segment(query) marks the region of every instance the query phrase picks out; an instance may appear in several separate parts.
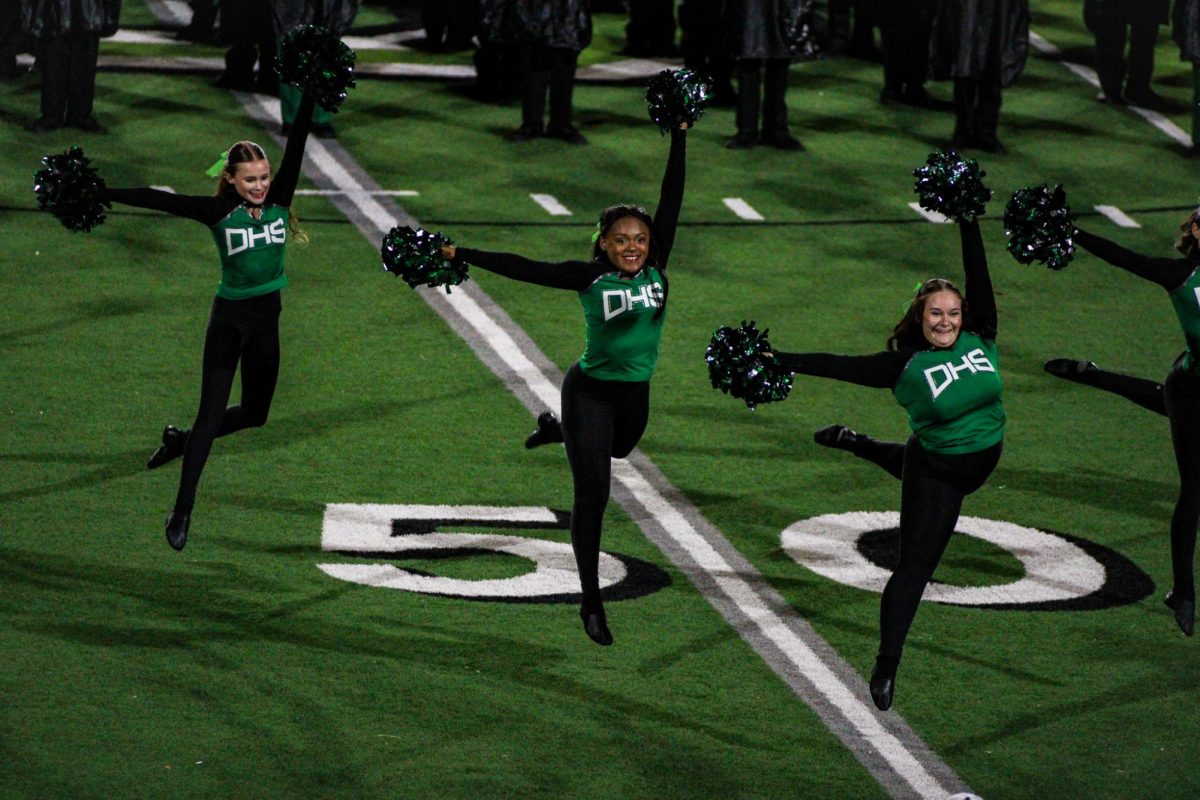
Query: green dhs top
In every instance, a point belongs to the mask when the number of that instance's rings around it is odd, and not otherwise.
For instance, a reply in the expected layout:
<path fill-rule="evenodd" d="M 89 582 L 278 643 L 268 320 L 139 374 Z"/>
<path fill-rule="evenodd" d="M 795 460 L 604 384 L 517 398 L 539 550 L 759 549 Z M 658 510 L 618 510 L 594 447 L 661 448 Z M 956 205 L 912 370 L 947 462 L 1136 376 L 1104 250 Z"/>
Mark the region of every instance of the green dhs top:
<path fill-rule="evenodd" d="M 281 289 L 289 283 L 284 272 L 284 257 L 288 220 L 288 209 L 275 205 L 262 206 L 261 219 L 255 219 L 246 206 L 240 205 L 210 228 L 219 254 L 221 265 L 221 280 L 217 289 L 217 295 L 226 299 L 239 300 L 263 295 Z"/>
<path fill-rule="evenodd" d="M 625 280 L 615 271 L 602 275 L 578 294 L 585 316 L 586 334 L 585 348 L 579 364 L 585 374 L 601 380 L 637 382 L 650 380 L 656 365 L 665 316 L 665 308 L 659 313 L 663 298 L 663 279 L 657 267 L 647 267 L 631 278 Z"/>
<path fill-rule="evenodd" d="M 892 392 L 908 413 L 909 424 L 923 447 L 931 452 L 955 454 L 975 452 L 995 445 L 1003 440 L 1006 419 L 1001 401 L 1002 383 L 998 370 L 996 342 L 963 330 L 950 348 L 917 352 L 910 358 Z"/>
<path fill-rule="evenodd" d="M 1187 349 L 1183 356 L 1182 369 L 1192 375 L 1200 375 L 1200 366 L 1197 362 L 1197 354 L 1200 354 L 1200 267 L 1193 270 L 1182 285 L 1170 292 L 1169 296 L 1184 334 Z"/>

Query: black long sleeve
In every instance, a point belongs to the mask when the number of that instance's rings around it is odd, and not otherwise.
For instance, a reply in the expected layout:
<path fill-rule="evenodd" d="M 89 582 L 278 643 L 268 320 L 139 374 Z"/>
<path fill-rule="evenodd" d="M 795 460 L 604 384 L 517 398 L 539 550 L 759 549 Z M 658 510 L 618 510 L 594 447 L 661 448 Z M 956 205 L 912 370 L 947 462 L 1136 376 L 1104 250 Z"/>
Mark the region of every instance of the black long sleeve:
<path fill-rule="evenodd" d="M 995 340 L 997 333 L 997 309 L 978 221 L 959 221 L 962 247 L 962 257 L 965 276 L 964 293 L 967 303 L 967 316 L 964 320 L 964 328 L 986 339 Z"/>
<path fill-rule="evenodd" d="M 556 262 L 535 261 L 515 254 L 477 250 L 460 247 L 456 249 L 456 259 L 506 277 L 545 287 L 583 291 L 602 275 L 613 271 L 615 267 L 597 262 L 574 261 Z"/>
<path fill-rule="evenodd" d="M 101 193 L 100 200 L 160 211 L 165 213 L 194 220 L 211 227 L 220 221 L 243 201 L 239 196 L 232 192 L 224 196 L 183 195 L 144 187 L 130 188 L 118 188 L 106 187 Z M 313 99 L 306 93 L 302 99 L 285 151 L 280 169 L 275 173 L 264 204 L 273 203 L 285 208 L 290 206 L 298 180 L 313 110 Z"/>
<path fill-rule="evenodd" d="M 673 244 L 683 199 L 686 168 L 686 130 L 673 129 L 671 133 L 671 143 L 668 161 L 661 186 L 659 202 L 653 217 L 653 234 L 656 238 L 658 254 L 658 267 L 665 271 Z"/>
<path fill-rule="evenodd" d="M 282 161 L 273 178 L 265 203 L 290 208 L 299 177 L 314 108 L 314 99 L 306 92 L 302 98 L 290 131 Z"/>
<path fill-rule="evenodd" d="M 107 187 L 101 194 L 101 200 L 160 211 L 173 215 L 198 221 L 210 227 L 228 215 L 240 202 L 240 198 L 232 193 L 226 196 L 210 196 L 180 195 L 160 190 L 148 188 L 117 188 Z"/>
<path fill-rule="evenodd" d="M 778 352 L 774 353 L 784 368 L 791 372 L 833 379 L 874 388 L 892 388 L 899 379 L 912 354 L 904 351 L 883 351 L 868 355 L 851 356 L 822 353 L 790 353 Z"/>
<path fill-rule="evenodd" d="M 1158 285 L 1170 292 L 1180 287 L 1200 264 L 1200 260 L 1179 258 L 1158 258 L 1145 256 L 1126 249 L 1107 239 L 1076 228 L 1074 241 L 1094 255 L 1111 264 Z"/>

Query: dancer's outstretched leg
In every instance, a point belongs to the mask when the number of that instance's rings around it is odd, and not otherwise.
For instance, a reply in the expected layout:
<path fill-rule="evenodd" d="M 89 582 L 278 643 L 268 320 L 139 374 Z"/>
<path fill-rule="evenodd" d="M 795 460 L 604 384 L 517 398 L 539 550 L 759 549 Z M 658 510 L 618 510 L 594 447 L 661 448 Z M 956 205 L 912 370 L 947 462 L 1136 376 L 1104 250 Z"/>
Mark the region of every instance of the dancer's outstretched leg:
<path fill-rule="evenodd" d="M 860 434 L 845 426 L 834 424 L 820 429 L 814 433 L 814 441 L 823 446 L 845 450 L 855 455 L 878 465 L 897 479 L 901 478 L 904 459 L 905 444 L 878 440 L 864 434 Z"/>
<path fill-rule="evenodd" d="M 1180 493 L 1173 513 L 1170 532 L 1173 580 L 1173 587 L 1164 602 L 1172 609 L 1178 626 L 1185 635 L 1193 636 L 1195 607 L 1194 564 L 1198 522 L 1200 524 L 1200 379 L 1185 372 L 1177 362 L 1167 377 L 1164 395 L 1169 412 L 1172 440 L 1180 478 Z"/>
<path fill-rule="evenodd" d="M 1160 415 L 1167 416 L 1167 411 L 1163 396 L 1164 387 L 1162 383 L 1101 369 L 1094 362 L 1062 358 L 1048 360 L 1044 365 L 1044 370 L 1050 374 L 1064 379 L 1101 389 L 1121 396 L 1140 406 Z"/>

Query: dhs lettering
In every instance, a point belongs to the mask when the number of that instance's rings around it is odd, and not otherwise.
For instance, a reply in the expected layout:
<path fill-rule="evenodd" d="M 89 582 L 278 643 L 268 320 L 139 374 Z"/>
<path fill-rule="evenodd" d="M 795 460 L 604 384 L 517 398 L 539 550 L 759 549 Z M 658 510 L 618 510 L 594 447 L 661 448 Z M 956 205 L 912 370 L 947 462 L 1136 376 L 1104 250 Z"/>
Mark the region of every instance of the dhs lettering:
<path fill-rule="evenodd" d="M 662 298 L 662 287 L 660 283 L 656 282 L 639 287 L 637 291 L 631 289 L 605 290 L 602 295 L 605 321 L 637 308 L 648 309 L 661 307 Z"/>
<path fill-rule="evenodd" d="M 948 362 L 931 367 L 923 371 L 934 400 L 955 381 L 959 379 L 960 373 L 965 372 L 972 374 L 979 372 L 996 372 L 994 367 L 980 348 L 976 348 L 962 357 L 961 362 Z"/>
<path fill-rule="evenodd" d="M 266 245 L 285 243 L 286 233 L 283 219 L 276 219 L 270 225 L 258 228 L 226 229 L 225 234 L 227 249 L 227 255 L 233 255 L 255 247 L 257 242 Z"/>

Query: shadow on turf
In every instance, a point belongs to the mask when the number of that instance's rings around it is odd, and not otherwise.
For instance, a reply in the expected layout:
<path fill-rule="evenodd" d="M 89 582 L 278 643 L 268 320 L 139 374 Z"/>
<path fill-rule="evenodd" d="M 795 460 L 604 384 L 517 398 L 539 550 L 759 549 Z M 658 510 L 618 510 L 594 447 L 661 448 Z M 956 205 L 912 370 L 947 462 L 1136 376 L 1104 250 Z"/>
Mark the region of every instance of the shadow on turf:
<path fill-rule="evenodd" d="M 377 422 L 404 409 L 423 406 L 431 400 L 459 398 L 471 393 L 467 390 L 433 396 L 425 396 L 401 402 L 396 401 L 353 404 L 332 409 L 321 409 L 274 419 L 266 427 L 221 438 L 214 446 L 214 455 L 244 454 L 279 449 L 309 439 L 328 434 L 331 430 L 348 425 L 361 424 L 367 420 Z M 8 453 L 0 453 L 0 461 L 77 464 L 84 463 L 100 464 L 100 467 L 60 481 L 22 489 L 0 492 L 0 503 L 58 494 L 69 490 L 85 488 L 146 472 L 145 460 L 156 447 L 149 431 L 146 448 L 107 455 L 82 455 L 75 451 Z"/>
<path fill-rule="evenodd" d="M 166 303 L 150 303 L 141 298 L 123 297 L 111 297 L 92 302 L 75 304 L 75 313 L 56 320 L 5 332 L 0 334 L 0 346 L 10 345 L 22 339 L 33 338 L 49 333 L 61 333 L 64 329 L 97 321 L 125 316 L 131 316 L 147 312 Z"/>
<path fill-rule="evenodd" d="M 1173 480 L 1161 481 L 1077 469 L 1070 471 L 1002 466 L 991 482 L 1003 484 L 1010 488 L 1121 513 L 1128 513 L 1132 510 L 1150 511 L 1145 515 L 1156 519 L 1165 514 L 1169 516 L 1178 485 Z"/>
<path fill-rule="evenodd" d="M 478 628 L 418 623 L 403 619 L 409 596 L 394 604 L 383 602 L 373 607 L 390 609 L 395 613 L 347 616 L 334 609 L 325 609 L 326 616 L 296 614 L 369 590 L 351 583 L 327 589 L 315 569 L 313 592 L 297 593 L 295 584 L 271 579 L 270 572 L 234 562 L 189 562 L 184 568 L 166 559 L 162 569 L 134 567 L 114 562 L 71 562 L 17 549 L 5 549 L 0 564 L 0 583 L 7 587 L 0 605 L 7 606 L 6 623 L 38 637 L 51 637 L 92 648 L 177 650 L 205 668 L 241 672 L 241 649 L 222 651 L 222 644 L 265 643 L 359 657 L 365 656 L 461 672 L 464 662 L 487 664 L 489 679 L 535 695 L 548 692 L 597 708 L 616 719 L 637 718 L 668 727 L 691 730 L 738 747 L 762 747 L 758 738 L 643 702 L 559 672 L 553 668 L 572 669 L 571 651 L 581 650 L 590 661 L 602 656 L 581 632 L 573 609 L 557 614 L 549 646 L 538 639 L 539 632 L 504 627 L 507 612 L 528 613 L 497 606 L 496 621 L 480 620 Z M 92 610 L 103 609 L 103 621 L 84 620 L 85 613 L 56 602 L 53 611 L 40 614 L 29 587 L 70 598 Z M 206 677 L 185 678 L 189 664 L 181 662 L 171 684 L 183 691 Z M 434 603 L 450 608 L 464 601 L 424 599 L 423 620 L 435 613 Z M 118 601 L 144 616 L 127 616 L 113 607 Z M 637 654 L 612 648 L 622 661 Z M 511 631 L 512 635 L 497 635 L 494 631 Z"/>

